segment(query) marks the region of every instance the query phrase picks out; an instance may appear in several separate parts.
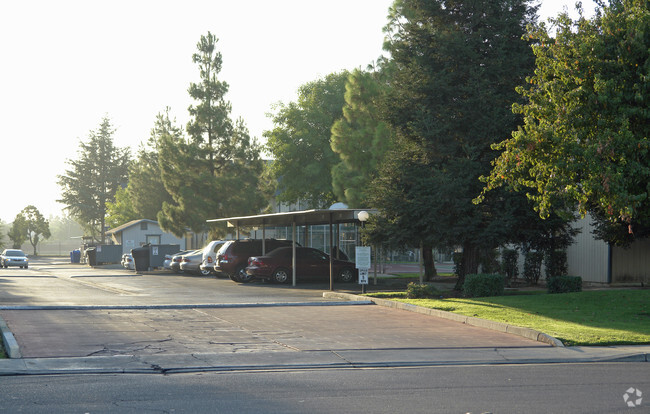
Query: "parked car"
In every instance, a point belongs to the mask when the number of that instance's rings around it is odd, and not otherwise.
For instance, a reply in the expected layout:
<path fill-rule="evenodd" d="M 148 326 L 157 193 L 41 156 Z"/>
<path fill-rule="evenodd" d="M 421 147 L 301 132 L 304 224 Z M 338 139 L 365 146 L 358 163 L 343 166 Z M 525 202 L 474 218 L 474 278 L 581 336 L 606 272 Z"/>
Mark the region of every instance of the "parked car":
<path fill-rule="evenodd" d="M 28 268 L 28 263 L 29 261 L 26 255 L 22 250 L 18 249 L 5 249 L 0 255 L 0 266 L 6 268 L 10 266 L 18 266 L 21 268 Z"/>
<path fill-rule="evenodd" d="M 255 279 L 270 280 L 276 283 L 287 283 L 292 280 L 292 247 L 280 247 L 263 256 L 254 256 L 249 258 L 246 273 Z M 296 279 L 301 281 L 310 280 L 329 280 L 330 272 L 330 256 L 317 249 L 305 247 L 296 247 Z M 358 271 L 355 267 L 355 263 L 348 261 L 333 259 L 333 273 L 338 280 L 344 282 L 353 282 L 358 276 Z"/>
<path fill-rule="evenodd" d="M 130 270 L 135 270 L 135 263 L 132 254 L 128 253 L 122 255 L 122 258 L 121 263 L 124 268 Z"/>
<path fill-rule="evenodd" d="M 206 276 L 210 274 L 210 272 L 206 270 L 201 270 L 200 267 L 203 255 L 203 249 L 199 250 L 195 250 L 189 253 L 185 254 L 181 256 L 180 267 L 180 271 L 185 272 L 199 274 Z"/>
<path fill-rule="evenodd" d="M 217 259 L 215 265 L 215 271 L 226 274 L 234 281 L 242 283 L 250 282 L 254 277 L 247 274 L 245 269 L 248 264 L 248 258 L 252 256 L 260 256 L 263 254 L 262 247 L 262 239 L 247 239 L 241 240 L 228 241 L 222 246 L 217 255 Z M 266 253 L 280 247 L 292 246 L 292 241 L 288 240 L 266 239 L 264 245 Z"/>
<path fill-rule="evenodd" d="M 180 268 L 180 264 L 182 260 L 182 257 L 184 254 L 188 254 L 192 252 L 192 250 L 184 250 L 186 251 L 181 251 L 176 253 L 172 255 L 171 259 L 170 268 L 173 272 L 179 273 L 182 272 Z"/>
<path fill-rule="evenodd" d="M 210 273 L 217 273 L 215 270 L 215 266 L 217 253 L 226 241 L 220 240 L 214 240 L 209 243 L 203 250 L 202 261 L 200 265 L 201 272 L 206 271 Z"/>
<path fill-rule="evenodd" d="M 172 256 L 171 254 L 167 254 L 164 256 L 163 267 L 164 269 L 171 270 Z"/>

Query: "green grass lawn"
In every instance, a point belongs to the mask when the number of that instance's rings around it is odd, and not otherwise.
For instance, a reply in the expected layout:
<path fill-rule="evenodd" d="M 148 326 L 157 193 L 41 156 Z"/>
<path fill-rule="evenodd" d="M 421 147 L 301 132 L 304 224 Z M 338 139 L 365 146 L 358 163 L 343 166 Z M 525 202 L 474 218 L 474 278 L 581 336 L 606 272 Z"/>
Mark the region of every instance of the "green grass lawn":
<path fill-rule="evenodd" d="M 383 297 L 424 307 L 431 308 L 532 328 L 557 338 L 567 346 L 582 345 L 650 344 L 650 290 L 606 290 L 559 294 L 535 294 L 465 299 L 456 298 L 438 299 L 406 299 L 402 293 L 392 297 L 387 293 L 369 296 Z"/>

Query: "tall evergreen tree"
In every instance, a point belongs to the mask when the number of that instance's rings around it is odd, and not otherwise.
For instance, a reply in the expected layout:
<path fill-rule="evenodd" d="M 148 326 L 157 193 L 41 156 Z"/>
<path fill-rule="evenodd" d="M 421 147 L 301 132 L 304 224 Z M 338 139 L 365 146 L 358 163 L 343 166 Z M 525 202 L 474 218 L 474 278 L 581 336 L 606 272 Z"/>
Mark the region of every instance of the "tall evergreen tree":
<path fill-rule="evenodd" d="M 133 211 L 138 218 L 156 220 L 158 214 L 161 210 L 164 202 L 171 203 L 173 199 L 165 187 L 162 179 L 160 163 L 159 148 L 161 136 L 172 129 L 172 122 L 169 116 L 169 107 L 162 113 L 158 114 L 146 145 L 142 144 L 136 157 L 129 170 L 129 184 L 127 188 L 128 197 L 131 203 Z"/>
<path fill-rule="evenodd" d="M 345 102 L 343 109 L 343 117 L 335 122 L 332 127 L 331 146 L 333 151 L 340 156 L 341 161 L 332 168 L 332 182 L 334 193 L 340 201 L 344 202 L 351 208 L 369 207 L 366 194 L 371 181 L 390 146 L 391 134 L 387 124 L 380 119 L 378 112 L 378 101 L 384 97 L 387 88 L 386 75 L 379 71 L 373 72 L 364 72 L 357 69 L 350 74 L 346 83 Z"/>
<path fill-rule="evenodd" d="M 157 121 L 158 159 L 163 184 L 172 199 L 163 202 L 162 209 L 157 216 L 162 227 L 180 236 L 189 228 L 197 232 L 207 230 L 206 220 L 210 218 L 258 213 L 265 203 L 259 188 L 259 179 L 262 169 L 259 144 L 251 137 L 242 119 L 232 122 L 230 118 L 231 104 L 224 99 L 229 86 L 217 77 L 222 65 L 221 54 L 216 51 L 217 38 L 210 33 L 199 40 L 193 60 L 199 67 L 201 83 L 191 83 L 188 92 L 197 103 L 188 108 L 192 118 L 187 127 L 189 139 L 185 138 L 181 129 L 175 126 L 169 118 L 161 116 Z"/>
<path fill-rule="evenodd" d="M 492 0 L 462 1 L 403 0 L 394 2 L 386 29 L 387 37 L 386 47 L 396 66 L 383 111 L 384 116 L 396 135 L 395 150 L 389 155 L 373 190 L 373 204 L 383 211 L 382 225 L 410 245 L 463 247 L 463 259 L 458 287 L 463 283 L 465 273 L 475 273 L 478 269 L 480 250 L 495 248 L 508 239 L 510 229 L 504 227 L 502 218 L 510 216 L 503 202 L 506 192 L 495 194 L 478 207 L 471 201 L 481 190 L 480 176 L 490 169 L 490 164 L 496 155 L 489 147 L 516 128 L 518 120 L 511 110 L 512 103 L 521 98 L 514 91 L 533 67 L 534 61 L 529 47 L 522 39 L 528 24 L 534 22 L 536 9 L 530 6 L 528 0 Z"/>
<path fill-rule="evenodd" d="M 265 131 L 264 135 L 267 139 L 267 149 L 274 159 L 270 167 L 272 177 L 278 181 L 278 200 L 292 203 L 302 201 L 315 208 L 326 208 L 336 201 L 332 185 L 332 168 L 339 162 L 339 158 L 333 151 L 330 143 L 332 126 L 343 114 L 345 87 L 348 71 L 328 75 L 324 78 L 302 85 L 299 89 L 297 102 L 279 105 L 273 117 L 274 127 L 271 131 Z"/>
<path fill-rule="evenodd" d="M 107 203 L 114 200 L 115 192 L 127 183 L 130 153 L 128 148 L 118 148 L 113 145 L 113 137 L 114 131 L 108 117 L 104 117 L 97 130 L 89 132 L 88 142 L 81 142 L 78 153 L 79 159 L 66 161 L 72 167 L 63 174 L 58 176 L 58 182 L 62 189 L 62 198 L 57 201 L 65 205 L 65 210 L 94 238 L 103 242 L 105 238 L 105 223 L 107 212 Z"/>

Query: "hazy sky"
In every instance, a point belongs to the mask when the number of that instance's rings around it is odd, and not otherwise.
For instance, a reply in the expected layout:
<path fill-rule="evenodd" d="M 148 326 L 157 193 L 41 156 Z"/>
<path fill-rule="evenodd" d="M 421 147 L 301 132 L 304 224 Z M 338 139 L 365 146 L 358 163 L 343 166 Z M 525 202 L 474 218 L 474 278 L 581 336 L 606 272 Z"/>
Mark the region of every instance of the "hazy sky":
<path fill-rule="evenodd" d="M 382 54 L 383 28 L 391 0 L 186 0 L 180 1 L 158 0 L 56 0 L 1 0 L 0 8 L 0 175 L 3 184 L 0 199 L 0 219 L 7 224 L 27 205 L 35 205 L 45 216 L 60 215 L 62 206 L 54 201 L 61 196 L 56 176 L 65 172 L 67 159 L 76 159 L 80 141 L 86 141 L 89 131 L 97 128 L 103 116 L 108 115 L 116 129 L 114 144 L 121 147 L 131 146 L 134 154 L 140 143 L 147 140 L 156 115 L 168 106 L 180 126 L 187 123 L 187 107 L 192 103 L 187 94 L 188 83 L 198 81 L 198 70 L 191 60 L 200 36 L 210 31 L 219 39 L 217 46 L 223 57 L 223 68 L 219 78 L 229 83 L 228 99 L 232 104 L 234 118 L 241 116 L 249 127 L 252 136 L 259 138 L 272 124 L 266 115 L 274 103 L 294 101 L 299 86 L 336 71 L 365 67 Z M 543 0 L 540 14 L 544 19 L 557 14 L 566 6 L 573 10 L 574 0 Z M 594 9 L 591 0 L 585 0 L 585 10 Z"/>

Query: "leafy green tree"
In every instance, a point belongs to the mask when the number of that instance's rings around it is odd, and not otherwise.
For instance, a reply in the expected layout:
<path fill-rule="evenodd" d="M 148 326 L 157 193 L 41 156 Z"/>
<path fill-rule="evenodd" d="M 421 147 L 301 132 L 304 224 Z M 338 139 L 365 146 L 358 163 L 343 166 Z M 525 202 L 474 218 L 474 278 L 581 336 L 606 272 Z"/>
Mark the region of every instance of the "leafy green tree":
<path fill-rule="evenodd" d="M 188 109 L 192 118 L 187 127 L 189 139 L 185 138 L 181 129 L 167 116 L 158 116 L 156 128 L 158 159 L 163 184 L 172 200 L 163 201 L 161 210 L 157 215 L 161 227 L 180 236 L 189 228 L 198 232 L 207 230 L 206 220 L 210 218 L 259 213 L 265 202 L 259 187 L 259 178 L 262 172 L 262 162 L 260 158 L 260 146 L 251 137 L 242 119 L 233 122 L 230 118 L 231 104 L 224 99 L 229 86 L 216 78 L 222 67 L 221 54 L 216 51 L 217 39 L 209 33 L 200 39 L 197 45 L 198 52 L 192 58 L 199 67 L 201 82 L 190 84 L 189 94 L 197 102 Z M 217 230 L 212 228 L 213 234 L 217 236 Z"/>
<path fill-rule="evenodd" d="M 522 37 L 526 32 L 526 26 L 534 21 L 536 9 L 526 0 L 436 1 L 427 0 L 402 0 L 394 3 L 389 16 L 386 47 L 392 57 L 395 67 L 382 113 L 396 135 L 395 149 L 387 156 L 373 188 L 373 201 L 382 214 L 375 227 L 381 233 L 382 227 L 399 240 L 414 246 L 463 247 L 462 270 L 457 288 L 461 287 L 466 273 L 477 273 L 480 250 L 488 251 L 504 243 L 512 229 L 501 226 L 503 217 L 508 216 L 503 200 L 511 195 L 504 191 L 493 194 L 477 207 L 472 201 L 482 188 L 478 178 L 490 170 L 490 164 L 496 155 L 489 146 L 517 127 L 518 119 L 511 111 L 511 104 L 520 99 L 514 91 L 533 67 L 533 55 Z"/>
<path fill-rule="evenodd" d="M 485 178 L 486 188 L 483 194 L 504 185 L 527 193 L 541 216 L 547 217 L 561 200 L 560 205 L 577 204 L 581 214 L 590 211 L 599 224 L 597 235 L 612 243 L 625 245 L 633 239 L 650 235 L 650 164 L 649 160 L 650 112 L 650 83 L 648 77 L 650 53 L 650 3 L 644 0 L 612 0 L 607 7 L 600 2 L 600 8 L 592 19 L 581 16 L 574 22 L 565 12 L 552 21 L 556 31 L 553 38 L 544 24 L 533 26 L 528 34 L 536 57 L 536 70 L 518 90 L 526 102 L 514 105 L 514 112 L 523 116 L 523 126 L 513 131 L 512 136 L 494 147 L 503 151 L 495 163 L 492 172 Z"/>
<path fill-rule="evenodd" d="M 263 134 L 267 139 L 266 150 L 274 157 L 270 169 L 272 177 L 278 182 L 278 200 L 291 203 L 302 201 L 315 208 L 328 207 L 337 201 L 333 192 L 332 179 L 332 168 L 341 161 L 333 151 L 330 143 L 332 126 L 343 114 L 345 87 L 348 71 L 328 75 L 324 78 L 307 83 L 299 88 L 297 101 L 286 104 L 278 104 L 276 113 L 272 117 L 275 128 Z"/>
<path fill-rule="evenodd" d="M 331 146 L 333 151 L 340 156 L 341 161 L 332 167 L 332 182 L 334 193 L 339 201 L 345 202 L 350 208 L 368 207 L 366 194 L 371 181 L 390 146 L 391 133 L 387 124 L 379 118 L 378 101 L 385 95 L 387 86 L 385 76 L 380 72 L 364 72 L 357 69 L 350 74 L 346 83 L 345 102 L 343 109 L 343 117 L 335 122 L 332 127 Z"/>
<path fill-rule="evenodd" d="M 37 244 L 43 239 L 48 239 L 51 235 L 49 223 L 35 206 L 29 205 L 22 210 L 20 214 L 24 219 L 25 227 L 23 230 L 26 231 L 26 236 L 33 248 L 33 254 L 37 255 Z"/>
<path fill-rule="evenodd" d="M 65 205 L 65 209 L 84 229 L 90 235 L 102 242 L 105 240 L 105 223 L 107 212 L 107 203 L 113 201 L 116 191 L 127 182 L 130 153 L 128 148 L 119 148 L 114 146 L 113 139 L 114 130 L 108 117 L 104 117 L 97 130 L 89 132 L 88 142 L 81 142 L 77 160 L 66 160 L 70 167 L 64 175 L 58 175 L 58 183 L 62 189 L 62 198 L 56 201 Z"/>
<path fill-rule="evenodd" d="M 27 223 L 25 218 L 23 214 L 19 213 L 15 218 L 12 224 L 8 233 L 9 238 L 12 242 L 12 247 L 15 249 L 20 249 L 27 239 Z"/>
<path fill-rule="evenodd" d="M 106 223 L 109 228 L 114 228 L 130 221 L 142 218 L 135 211 L 132 200 L 128 191 L 128 187 L 118 189 L 115 194 L 114 202 L 107 202 L 107 214 Z"/>

